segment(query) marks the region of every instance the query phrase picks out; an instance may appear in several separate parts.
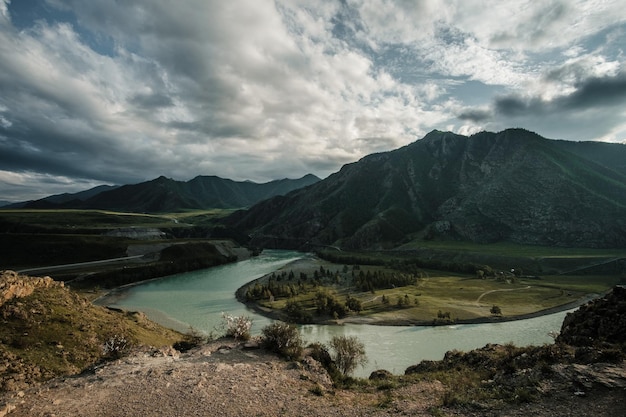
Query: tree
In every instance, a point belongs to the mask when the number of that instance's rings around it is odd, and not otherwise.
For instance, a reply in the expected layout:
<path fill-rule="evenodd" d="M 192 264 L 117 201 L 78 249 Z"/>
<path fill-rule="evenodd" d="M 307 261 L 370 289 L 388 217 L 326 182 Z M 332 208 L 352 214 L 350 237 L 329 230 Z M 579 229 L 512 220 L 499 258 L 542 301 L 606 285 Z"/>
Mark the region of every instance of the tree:
<path fill-rule="evenodd" d="M 495 305 L 494 304 L 490 310 L 491 314 L 495 316 L 501 316 L 502 314 L 501 309 L 499 306 Z"/>
<path fill-rule="evenodd" d="M 346 305 L 348 309 L 357 313 L 358 313 L 363 310 L 362 309 L 362 304 L 360 300 L 356 298 L 349 295 L 348 296 L 346 301 Z"/>
<path fill-rule="evenodd" d="M 347 309 L 345 304 L 339 301 L 339 300 L 335 295 L 324 289 L 319 289 L 316 294 L 315 303 L 317 310 L 318 314 L 322 315 L 325 314 L 330 315 L 336 318 L 341 318 L 345 317 L 347 313 Z"/>
<path fill-rule="evenodd" d="M 334 360 L 337 367 L 345 376 L 351 374 L 359 365 L 363 366 L 367 363 L 367 359 L 364 345 L 356 336 L 334 336 L 330 342 L 330 347 L 335 351 Z"/>

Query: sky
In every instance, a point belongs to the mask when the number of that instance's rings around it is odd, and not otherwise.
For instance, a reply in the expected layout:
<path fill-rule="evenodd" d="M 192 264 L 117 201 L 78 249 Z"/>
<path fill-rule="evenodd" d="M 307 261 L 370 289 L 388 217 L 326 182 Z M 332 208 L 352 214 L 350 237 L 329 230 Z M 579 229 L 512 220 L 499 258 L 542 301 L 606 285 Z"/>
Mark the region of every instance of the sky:
<path fill-rule="evenodd" d="M 499 0 L 176 0 L 0 0 L 0 200 L 23 201 L 65 192 L 78 192 L 102 184 L 132 184 L 163 176 L 185 181 L 202 174 L 259 182 L 314 174 L 323 178 L 368 154 L 395 149 L 417 140 L 434 129 L 464 134 L 521 127 L 554 139 L 626 142 L 626 9 L 622 1 L 580 0 L 509 1 Z"/>

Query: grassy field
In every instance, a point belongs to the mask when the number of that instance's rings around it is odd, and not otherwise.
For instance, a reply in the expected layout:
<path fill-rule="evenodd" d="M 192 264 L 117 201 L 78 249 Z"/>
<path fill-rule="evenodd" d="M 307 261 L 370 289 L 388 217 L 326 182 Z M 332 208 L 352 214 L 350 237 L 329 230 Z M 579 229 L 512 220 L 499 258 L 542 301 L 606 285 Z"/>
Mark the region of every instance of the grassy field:
<path fill-rule="evenodd" d="M 569 248 L 563 247 L 524 245 L 506 242 L 483 244 L 470 242 L 452 241 L 435 241 L 417 240 L 404 245 L 399 248 L 403 250 L 420 249 L 430 249 L 461 252 L 487 254 L 499 256 L 524 257 L 547 258 L 553 257 L 564 258 L 599 257 L 597 258 L 610 257 L 622 257 L 626 256 L 626 249 Z"/>
<path fill-rule="evenodd" d="M 125 213 L 102 210 L 85 210 L 63 209 L 46 210 L 9 209 L 0 211 L 0 226 L 7 228 L 21 228 L 26 229 L 39 228 L 45 230 L 62 230 L 69 233 L 77 229 L 114 229 L 122 227 L 165 227 L 169 228 L 176 227 L 188 227 L 191 223 L 195 225 L 207 224 L 232 212 L 232 210 L 225 210 L 219 209 L 191 211 L 178 213 L 164 214 Z"/>
<path fill-rule="evenodd" d="M 127 213 L 99 210 L 33 210 L 16 209 L 12 210 L 0 210 L 0 269 L 18 269 L 101 260 L 126 256 L 129 246 L 152 245 L 160 241 L 153 239 L 135 239 L 107 235 L 107 232 L 119 229 L 130 229 L 145 228 L 166 231 L 170 240 L 179 237 L 188 239 L 206 235 L 202 228 L 209 227 L 216 219 L 228 214 L 229 210 L 206 210 L 158 215 Z"/>
<path fill-rule="evenodd" d="M 345 322 L 395 324 L 419 324 L 446 323 L 459 321 L 498 320 L 527 315 L 577 302 L 590 294 L 600 294 L 625 280 L 619 275 L 566 275 L 534 277 L 516 277 L 512 274 L 481 279 L 474 275 L 431 270 L 422 270 L 416 275 L 414 284 L 395 288 L 386 288 L 364 291 L 356 286 L 352 268 L 318 259 L 298 262 L 283 268 L 273 279 L 282 275 L 281 284 L 297 287 L 298 293 L 289 297 L 263 297 L 254 302 L 262 308 L 286 317 L 287 304 L 297 302 L 314 323 L 338 319 L 327 314 L 318 314 L 316 299 L 320 291 L 329 293 L 340 303 L 346 303 L 349 296 L 358 299 L 362 309 L 358 312 L 350 312 L 338 321 Z M 407 273 L 383 266 L 362 266 L 359 271 L 374 273 L 398 274 Z M 321 268 L 332 272 L 328 275 L 315 281 L 310 277 Z M 267 285 L 272 275 L 268 275 L 251 284 Z M 309 278 L 302 283 L 298 278 L 302 272 Z M 501 314 L 491 314 L 494 306 L 498 307 Z M 292 271 L 293 279 L 289 280 Z"/>

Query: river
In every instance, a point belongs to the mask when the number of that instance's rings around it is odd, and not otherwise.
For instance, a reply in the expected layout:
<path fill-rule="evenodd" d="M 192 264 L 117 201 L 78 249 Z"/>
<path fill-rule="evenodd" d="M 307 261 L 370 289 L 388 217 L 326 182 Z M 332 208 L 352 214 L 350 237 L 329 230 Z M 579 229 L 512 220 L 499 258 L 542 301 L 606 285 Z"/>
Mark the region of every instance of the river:
<path fill-rule="evenodd" d="M 234 295 L 236 289 L 248 282 L 273 271 L 293 261 L 310 255 L 288 251 L 267 250 L 257 257 L 232 264 L 167 277 L 120 289 L 99 300 L 98 304 L 119 308 L 142 311 L 154 321 L 183 332 L 193 328 L 208 334 L 219 335 L 223 312 L 234 316 L 247 315 L 253 319 L 253 333 L 258 334 L 271 320 L 253 312 L 237 301 Z M 367 377 L 372 370 L 385 369 L 395 374 L 402 374 L 407 367 L 425 359 L 438 360 L 448 351 L 454 349 L 466 351 L 481 347 L 488 343 L 513 343 L 518 346 L 539 345 L 552 342 L 549 332 L 559 330 L 566 311 L 535 318 L 501 323 L 456 325 L 431 327 L 427 326 L 402 327 L 396 326 L 377 326 L 360 324 L 334 325 L 308 325 L 300 326 L 303 339 L 308 342 L 318 341 L 324 343 L 336 335 L 356 336 L 364 343 L 369 361 L 367 365 L 355 371 L 356 376 Z"/>

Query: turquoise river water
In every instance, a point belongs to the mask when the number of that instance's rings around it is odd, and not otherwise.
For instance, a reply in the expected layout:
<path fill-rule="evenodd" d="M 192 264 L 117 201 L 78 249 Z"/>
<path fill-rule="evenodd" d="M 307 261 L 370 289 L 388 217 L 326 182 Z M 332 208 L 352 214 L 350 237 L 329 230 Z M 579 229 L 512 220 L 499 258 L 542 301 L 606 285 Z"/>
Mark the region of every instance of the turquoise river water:
<path fill-rule="evenodd" d="M 253 333 L 259 333 L 261 328 L 270 323 L 270 319 L 254 313 L 236 300 L 234 293 L 240 286 L 275 270 L 293 261 L 310 255 L 288 251 L 268 251 L 255 258 L 214 268 L 174 275 L 117 290 L 113 293 L 99 300 L 99 303 L 113 307 L 141 311 L 154 321 L 183 332 L 192 327 L 207 334 L 219 334 L 218 328 L 222 322 L 222 312 L 235 316 L 246 315 L 253 319 Z M 443 358 L 445 352 L 455 349 L 465 351 L 481 347 L 488 343 L 513 343 L 518 346 L 539 345 L 552 342 L 549 332 L 559 330 L 566 311 L 534 318 L 500 323 L 456 325 L 435 327 L 423 326 L 379 326 L 360 324 L 332 325 L 300 325 L 301 334 L 306 342 L 318 341 L 324 343 L 336 335 L 357 336 L 365 345 L 369 363 L 363 368 L 358 369 L 355 375 L 363 377 L 377 369 L 386 369 L 395 374 L 402 374 L 407 367 L 426 359 L 435 360 Z"/>

